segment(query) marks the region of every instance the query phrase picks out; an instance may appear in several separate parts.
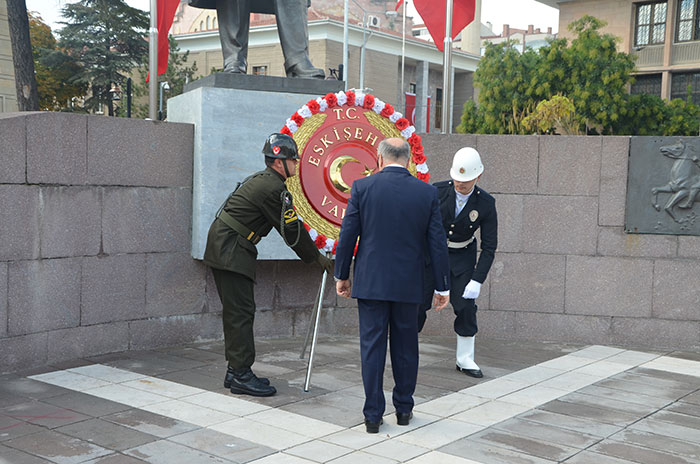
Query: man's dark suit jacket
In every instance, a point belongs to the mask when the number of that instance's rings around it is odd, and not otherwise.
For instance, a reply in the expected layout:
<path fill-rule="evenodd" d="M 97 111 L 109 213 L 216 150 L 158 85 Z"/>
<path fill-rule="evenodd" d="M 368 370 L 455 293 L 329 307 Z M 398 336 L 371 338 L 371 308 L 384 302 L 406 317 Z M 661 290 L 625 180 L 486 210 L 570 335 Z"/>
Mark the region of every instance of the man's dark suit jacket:
<path fill-rule="evenodd" d="M 345 217 L 342 224 L 336 252 L 335 277 L 347 281 L 356 241 L 360 238 L 355 261 L 352 298 L 412 303 L 420 304 L 422 297 L 426 245 L 432 263 L 436 290 L 444 291 L 449 289 L 448 251 L 446 245 L 446 236 L 443 228 L 436 188 L 414 177 L 405 168 L 390 165 L 374 175 L 357 180 L 353 183 Z"/>

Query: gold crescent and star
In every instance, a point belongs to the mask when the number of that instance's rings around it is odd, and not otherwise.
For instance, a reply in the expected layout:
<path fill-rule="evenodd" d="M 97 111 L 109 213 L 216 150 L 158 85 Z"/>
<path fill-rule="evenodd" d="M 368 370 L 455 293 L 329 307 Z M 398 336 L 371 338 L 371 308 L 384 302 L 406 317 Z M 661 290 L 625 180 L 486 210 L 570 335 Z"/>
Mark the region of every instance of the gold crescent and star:
<path fill-rule="evenodd" d="M 342 155 L 335 159 L 331 164 L 329 168 L 330 179 L 333 185 L 340 191 L 344 193 L 349 193 L 352 187 L 346 183 L 342 177 L 341 171 L 345 164 L 353 162 L 363 164 L 359 161 L 350 155 Z M 370 169 L 368 166 L 364 165 L 365 169 L 362 174 L 366 177 L 370 176 L 374 171 L 376 169 Z"/>

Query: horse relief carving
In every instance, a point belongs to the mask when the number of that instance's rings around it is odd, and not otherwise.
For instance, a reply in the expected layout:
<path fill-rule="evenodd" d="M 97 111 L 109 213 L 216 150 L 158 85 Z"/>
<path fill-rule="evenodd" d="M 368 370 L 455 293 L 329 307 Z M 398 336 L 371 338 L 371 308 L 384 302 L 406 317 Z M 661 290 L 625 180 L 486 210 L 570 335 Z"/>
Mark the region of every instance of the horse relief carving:
<path fill-rule="evenodd" d="M 695 151 L 694 147 L 680 140 L 677 144 L 662 146 L 659 150 L 662 155 L 675 160 L 670 170 L 668 183 L 662 186 L 652 188 L 652 205 L 658 211 L 662 210 L 658 200 L 659 193 L 668 193 L 672 194 L 663 209 L 677 223 L 682 225 L 694 221 L 697 215 L 690 211 L 684 215 L 677 209 L 690 210 L 698 199 L 700 191 L 700 157 Z"/>

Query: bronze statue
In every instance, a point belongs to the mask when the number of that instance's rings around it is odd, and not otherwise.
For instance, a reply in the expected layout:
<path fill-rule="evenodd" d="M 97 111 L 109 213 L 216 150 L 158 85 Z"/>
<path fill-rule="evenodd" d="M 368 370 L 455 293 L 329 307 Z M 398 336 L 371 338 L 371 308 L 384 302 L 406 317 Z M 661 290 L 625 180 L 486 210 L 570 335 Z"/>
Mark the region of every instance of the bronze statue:
<path fill-rule="evenodd" d="M 285 60 L 284 64 L 287 77 L 324 79 L 325 75 L 323 70 L 313 66 L 308 55 L 307 9 L 311 0 L 189 0 L 190 6 L 207 9 L 217 9 L 220 37 L 224 61 L 224 72 L 245 74 L 247 70 L 247 62 L 250 13 L 275 14 L 277 21 L 278 32 Z"/>

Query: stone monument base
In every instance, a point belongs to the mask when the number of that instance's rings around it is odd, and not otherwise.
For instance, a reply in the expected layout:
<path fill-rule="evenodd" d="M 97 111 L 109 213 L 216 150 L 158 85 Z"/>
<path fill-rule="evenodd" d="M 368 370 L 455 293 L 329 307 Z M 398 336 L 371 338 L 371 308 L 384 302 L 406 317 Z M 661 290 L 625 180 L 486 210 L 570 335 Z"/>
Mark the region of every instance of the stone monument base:
<path fill-rule="evenodd" d="M 172 122 L 192 123 L 195 127 L 194 136 L 194 162 L 193 179 L 192 256 L 196 259 L 203 259 L 208 229 L 219 207 L 238 183 L 251 174 L 264 168 L 264 158 L 261 152 L 267 135 L 281 130 L 287 118 L 310 100 L 331 92 L 343 90 L 344 82 L 333 80 L 299 79 L 219 73 L 195 81 L 186 86 L 184 94 L 168 99 L 168 120 Z M 272 232 L 269 236 L 258 244 L 259 259 L 268 260 L 296 259 L 296 255 L 287 247 L 276 232 Z"/>

